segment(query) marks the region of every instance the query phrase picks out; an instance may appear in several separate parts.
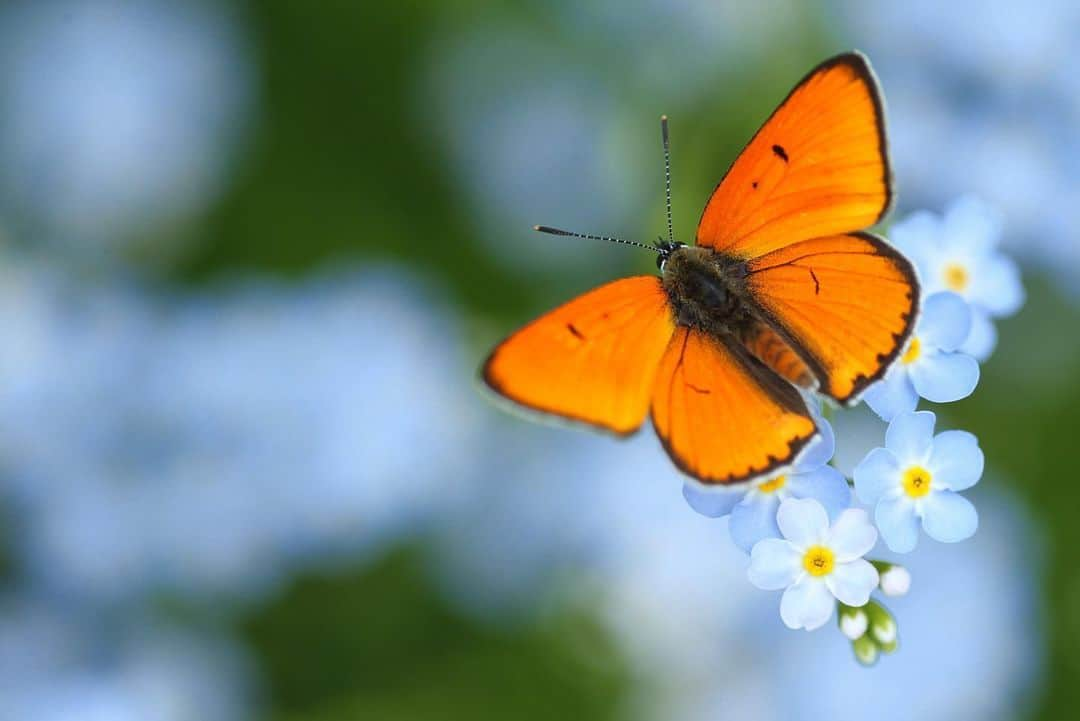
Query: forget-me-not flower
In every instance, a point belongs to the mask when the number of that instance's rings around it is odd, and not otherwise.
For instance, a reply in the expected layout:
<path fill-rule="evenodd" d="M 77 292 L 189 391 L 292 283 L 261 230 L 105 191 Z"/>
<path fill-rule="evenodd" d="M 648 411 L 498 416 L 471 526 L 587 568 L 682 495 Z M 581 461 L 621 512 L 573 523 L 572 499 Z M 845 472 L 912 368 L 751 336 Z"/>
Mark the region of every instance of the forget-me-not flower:
<path fill-rule="evenodd" d="M 972 307 L 972 320 L 970 333 L 959 349 L 982 361 L 988 357 L 996 344 L 997 335 L 992 318 L 1013 315 L 1025 301 L 1018 268 L 1012 259 L 996 249 L 1002 232 L 1000 218 L 986 205 L 970 196 L 953 201 L 941 218 L 927 212 L 916 213 L 893 226 L 889 235 L 897 247 L 910 257 L 919 270 L 923 291 L 927 296 L 940 291 L 953 291 L 965 299 Z"/>
<path fill-rule="evenodd" d="M 865 606 L 879 582 L 878 571 L 862 557 L 876 544 L 877 534 L 865 510 L 852 508 L 844 510 L 831 526 L 825 508 L 814 499 L 787 499 L 780 504 L 777 519 L 783 538 L 764 539 L 753 546 L 748 574 L 753 585 L 766 590 L 786 589 L 782 597 L 780 611 L 783 622 L 790 628 L 813 630 L 825 624 L 832 615 L 837 600 L 851 607 Z"/>
<path fill-rule="evenodd" d="M 959 295 L 952 292 L 938 292 L 927 298 L 913 334 L 904 353 L 882 380 L 869 388 L 864 397 L 867 404 L 887 422 L 900 413 L 914 411 L 920 397 L 938 403 L 952 402 L 969 396 L 977 385 L 979 377 L 979 364 L 973 357 L 959 350 L 968 336 L 972 323 L 972 311 Z"/>
<path fill-rule="evenodd" d="M 830 424 L 820 416 L 816 420 L 821 436 L 799 456 L 789 471 L 769 477 L 745 491 L 732 491 L 725 489 L 707 490 L 690 483 L 684 485 L 683 493 L 690 506 L 700 513 L 710 517 L 719 517 L 730 514 L 730 533 L 735 544 L 748 553 L 757 542 L 765 538 L 781 536 L 776 517 L 781 502 L 788 498 L 811 498 L 817 500 L 825 509 L 830 519 L 835 519 L 843 510 L 851 505 L 851 493 L 843 474 L 829 464 L 835 449 L 835 437 Z"/>
<path fill-rule="evenodd" d="M 885 447 L 873 449 L 853 471 L 856 493 L 862 501 L 874 507 L 875 521 L 887 546 L 894 552 L 909 552 L 916 547 L 919 525 L 933 539 L 944 542 L 956 542 L 972 537 L 979 523 L 975 507 L 957 492 L 972 487 L 983 473 L 984 457 L 974 434 L 953 429 L 934 436 L 935 415 L 928 411 L 900 414 L 891 422 L 886 432 Z"/>

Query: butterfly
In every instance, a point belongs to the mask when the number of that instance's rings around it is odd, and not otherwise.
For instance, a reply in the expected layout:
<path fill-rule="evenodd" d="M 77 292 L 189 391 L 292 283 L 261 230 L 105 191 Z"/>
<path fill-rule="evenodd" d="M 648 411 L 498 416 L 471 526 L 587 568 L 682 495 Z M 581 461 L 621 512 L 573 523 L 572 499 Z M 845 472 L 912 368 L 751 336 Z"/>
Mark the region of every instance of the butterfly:
<path fill-rule="evenodd" d="M 497 346 L 482 366 L 482 378 L 492 390 L 521 406 L 624 436 L 637 432 L 647 416 L 675 466 L 702 483 L 730 485 L 784 472 L 820 432 L 806 399 L 812 391 L 836 403 L 849 406 L 896 361 L 911 334 L 919 308 L 919 285 L 912 263 L 883 239 L 864 230 L 887 214 L 893 195 L 880 89 L 867 59 L 856 51 L 825 60 L 799 82 L 743 149 L 709 198 L 699 222 L 694 246 L 674 241 L 671 222 L 670 153 L 666 118 L 662 118 L 667 194 L 668 238 L 649 245 L 537 226 L 541 232 L 628 243 L 655 250 L 659 275 L 623 278 L 589 291 L 521 328 Z"/>

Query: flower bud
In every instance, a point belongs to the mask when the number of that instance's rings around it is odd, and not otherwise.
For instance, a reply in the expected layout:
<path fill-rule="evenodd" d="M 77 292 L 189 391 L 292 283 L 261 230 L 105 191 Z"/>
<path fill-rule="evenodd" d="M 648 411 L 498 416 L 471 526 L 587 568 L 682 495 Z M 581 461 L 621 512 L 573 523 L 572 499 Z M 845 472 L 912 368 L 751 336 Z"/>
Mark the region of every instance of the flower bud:
<path fill-rule="evenodd" d="M 867 614 L 860 608 L 854 608 L 841 604 L 838 615 L 840 628 L 842 632 L 849 640 L 854 641 L 862 637 L 866 632 L 868 627 L 869 621 Z"/>
<path fill-rule="evenodd" d="M 858 662 L 866 667 L 872 665 L 877 661 L 879 653 L 879 648 L 876 642 L 867 634 L 852 643 L 855 656 Z"/>
<path fill-rule="evenodd" d="M 905 567 L 898 565 L 889 565 L 889 567 L 883 571 L 879 571 L 880 577 L 880 587 L 882 591 L 886 596 L 895 597 L 903 596 L 908 592 L 911 582 L 911 576 L 909 572 Z"/>
<path fill-rule="evenodd" d="M 869 620 L 869 635 L 873 637 L 876 642 L 882 646 L 882 650 L 886 650 L 886 646 L 895 647 L 897 636 L 897 625 L 889 611 L 875 601 L 871 601 L 864 607 Z"/>

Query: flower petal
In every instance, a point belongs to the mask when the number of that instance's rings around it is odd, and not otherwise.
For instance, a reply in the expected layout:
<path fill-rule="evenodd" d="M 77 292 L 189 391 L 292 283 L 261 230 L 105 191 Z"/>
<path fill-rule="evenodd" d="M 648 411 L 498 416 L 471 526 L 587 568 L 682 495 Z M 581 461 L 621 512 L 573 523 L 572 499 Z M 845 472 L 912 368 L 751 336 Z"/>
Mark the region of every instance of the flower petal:
<path fill-rule="evenodd" d="M 884 498 L 877 503 L 875 510 L 875 522 L 880 532 L 882 538 L 890 550 L 899 553 L 906 553 L 912 551 L 917 545 L 919 526 L 919 522 L 914 503 L 904 495 L 892 498 Z"/>
<path fill-rule="evenodd" d="M 971 356 L 963 353 L 929 350 L 921 355 L 917 362 L 908 367 L 912 383 L 919 396 L 936 403 L 952 402 L 969 396 L 977 385 L 980 374 L 978 362 Z"/>
<path fill-rule="evenodd" d="M 826 465 L 810 472 L 794 474 L 789 476 L 786 487 L 794 498 L 811 498 L 821 503 L 830 519 L 835 519 L 843 510 L 851 505 L 851 493 L 850 488 L 843 474 L 834 467 Z"/>
<path fill-rule="evenodd" d="M 862 558 L 858 558 L 852 562 L 838 563 L 831 574 L 826 577 L 826 584 L 829 590 L 837 599 L 848 606 L 857 607 L 865 605 L 869 600 L 871 592 L 876 588 L 879 582 L 879 574 L 872 564 Z"/>
<path fill-rule="evenodd" d="M 932 444 L 934 426 L 936 419 L 934 413 L 926 411 L 899 414 L 893 419 L 887 429 L 885 439 L 886 448 L 892 451 L 901 465 L 925 462 L 929 454 Z"/>
<path fill-rule="evenodd" d="M 917 211 L 894 223 L 890 230 L 889 237 L 892 244 L 906 255 L 921 269 L 927 267 L 938 253 L 942 229 L 942 225 L 937 216 L 928 211 Z"/>
<path fill-rule="evenodd" d="M 938 541 L 949 543 L 965 540 L 974 534 L 978 525 L 978 516 L 974 505 L 965 498 L 952 491 L 943 491 L 930 493 L 923 501 L 922 518 L 923 528 L 930 537 Z"/>
<path fill-rule="evenodd" d="M 1012 259 L 1002 253 L 994 252 L 987 257 L 979 264 L 970 295 L 972 302 L 982 307 L 993 317 L 1013 315 L 1023 305 L 1025 297 L 1018 267 Z"/>
<path fill-rule="evenodd" d="M 788 498 L 781 503 L 777 513 L 777 522 L 782 535 L 797 548 L 802 549 L 823 541 L 829 527 L 828 516 L 822 504 L 815 500 Z"/>
<path fill-rule="evenodd" d="M 918 395 L 909 377 L 907 367 L 901 363 L 897 363 L 880 381 L 871 385 L 865 392 L 863 398 L 871 409 L 885 421 L 891 421 L 897 414 L 914 411 L 918 402 Z"/>
<path fill-rule="evenodd" d="M 732 509 L 729 525 L 729 531 L 732 539 L 739 548 L 749 553 L 757 542 L 767 538 L 777 538 L 781 535 L 776 520 L 776 515 L 780 502 L 777 494 L 751 493 Z"/>
<path fill-rule="evenodd" d="M 951 202 L 945 211 L 943 219 L 943 237 L 947 239 L 950 245 L 971 254 L 985 253 L 991 250 L 1001 237 L 1003 221 L 999 212 L 978 197 L 971 195 L 965 195 Z"/>
<path fill-rule="evenodd" d="M 983 453 L 979 447 L 977 438 L 969 432 L 958 430 L 948 430 L 935 436 L 932 450 L 927 466 L 932 475 L 934 487 L 955 491 L 962 491 L 976 484 L 982 475 L 985 461 Z"/>
<path fill-rule="evenodd" d="M 983 362 L 992 354 L 997 342 L 997 331 L 991 318 L 983 308 L 972 306 L 972 326 L 970 334 L 959 350 L 973 357 L 979 362 Z"/>
<path fill-rule="evenodd" d="M 853 469 L 853 475 L 856 493 L 861 501 L 869 505 L 873 505 L 883 498 L 888 497 L 899 491 L 901 487 L 901 467 L 895 455 L 888 449 L 879 447 L 871 450 L 863 460 Z"/>
<path fill-rule="evenodd" d="M 829 620 L 836 605 L 834 597 L 826 585 L 819 579 L 805 577 L 786 590 L 781 600 L 780 614 L 785 625 L 792 629 L 804 628 L 809 631 L 821 627 Z"/>
<path fill-rule="evenodd" d="M 960 296 L 952 292 L 939 292 L 931 295 L 925 300 L 916 333 L 924 347 L 931 347 L 949 351 L 955 351 L 968 337 L 972 322 L 972 312 L 967 302 Z"/>
<path fill-rule="evenodd" d="M 764 590 L 776 590 L 787 587 L 794 583 L 804 571 L 801 566 L 801 553 L 788 542 L 781 539 L 770 538 L 760 541 L 752 547 L 748 576 L 753 585 Z"/>
<path fill-rule="evenodd" d="M 866 511 L 860 508 L 848 508 L 841 513 L 831 528 L 825 544 L 834 552 L 837 562 L 843 564 L 852 562 L 869 552 L 877 541 L 878 533 L 872 524 Z"/>
<path fill-rule="evenodd" d="M 732 510 L 745 496 L 745 490 L 730 490 L 726 488 L 706 489 L 688 482 L 684 484 L 683 491 L 684 498 L 691 507 L 700 514 L 712 518 L 718 518 L 729 514 Z"/>
<path fill-rule="evenodd" d="M 815 414 L 815 421 L 819 430 L 819 434 L 808 446 L 798 458 L 794 467 L 796 472 L 801 473 L 813 470 L 825 465 L 832 458 L 835 451 L 835 435 L 830 423 L 822 417 Z"/>

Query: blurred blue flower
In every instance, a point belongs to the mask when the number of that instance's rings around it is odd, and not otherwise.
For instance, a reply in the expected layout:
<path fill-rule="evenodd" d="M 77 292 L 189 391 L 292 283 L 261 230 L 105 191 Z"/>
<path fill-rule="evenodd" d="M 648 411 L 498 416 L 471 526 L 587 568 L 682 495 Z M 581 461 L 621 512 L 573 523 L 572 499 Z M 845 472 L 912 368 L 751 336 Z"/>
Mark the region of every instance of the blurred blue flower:
<path fill-rule="evenodd" d="M 294 286 L 260 280 L 191 295 L 159 299 L 130 284 L 108 291 L 8 258 L 0 291 L 0 318 L 8 323 L 9 341 L 0 351 L 0 369 L 10 380 L 0 391 L 0 448 L 5 458 L 0 494 L 17 507 L 16 558 L 29 577 L 54 591 L 92 603 L 137 598 L 158 588 L 195 596 L 260 594 L 298 567 L 376 553 L 398 539 L 430 530 L 435 519 L 468 497 L 472 397 L 452 324 L 410 279 L 385 270 L 325 276 Z"/>
<path fill-rule="evenodd" d="M 972 314 L 968 304 L 953 292 L 938 292 L 927 297 L 914 332 L 903 354 L 882 380 L 868 388 L 863 399 L 879 416 L 888 421 L 898 414 L 915 410 L 919 397 L 938 403 L 952 402 L 966 397 L 972 393 L 978 383 L 979 369 L 978 362 L 971 356 L 956 350 L 968 339 Z"/>
<path fill-rule="evenodd" d="M 556 17 L 572 40 L 567 45 L 598 48 L 599 57 L 612 65 L 613 82 L 629 84 L 632 93 L 649 97 L 651 103 L 676 105 L 709 93 L 711 88 L 758 58 L 769 56 L 773 48 L 792 42 L 801 33 L 800 24 L 806 18 L 801 5 L 794 0 L 772 0 L 765 4 L 746 3 L 742 4 L 717 3 L 710 0 L 645 0 L 635 3 L 633 12 L 626 12 L 626 5 L 618 0 L 598 0 L 588 3 L 559 0 L 553 3 Z M 659 25 L 664 28 L 663 34 L 654 32 Z"/>
<path fill-rule="evenodd" d="M 753 585 L 765 590 L 785 589 L 780 608 L 781 619 L 789 628 L 813 630 L 823 625 L 832 617 L 837 601 L 855 607 L 865 605 L 879 581 L 877 570 L 862 557 L 872 549 L 877 540 L 877 533 L 864 509 L 845 509 L 831 526 L 824 507 L 814 499 L 787 499 L 780 504 L 776 518 L 783 538 L 765 538 L 752 548 L 748 576 Z"/>
<path fill-rule="evenodd" d="M 886 432 L 885 447 L 873 449 L 854 470 L 855 489 L 860 500 L 874 507 L 875 521 L 887 546 L 894 552 L 907 553 L 917 545 L 919 524 L 931 538 L 944 542 L 956 542 L 972 537 L 978 525 L 978 515 L 972 503 L 958 493 L 978 483 L 983 471 L 984 457 L 975 436 L 965 431 L 951 430 L 934 435 L 935 414 L 928 411 L 900 414 L 893 419 Z"/>
<path fill-rule="evenodd" d="M 530 270 L 585 266 L 611 251 L 602 244 L 589 242 L 556 242 L 540 239 L 525 231 L 539 221 L 572 228 L 600 227 L 620 229 L 619 220 L 632 214 L 642 195 L 645 177 L 634 169 L 635 152 L 621 152 L 612 142 L 612 124 L 620 119 L 616 96 L 594 64 L 573 64 L 564 51 L 537 37 L 531 26 L 478 27 L 449 39 L 432 63 L 427 89 L 438 112 L 424 114 L 424 121 L 438 119 L 436 137 L 445 142 L 472 213 L 481 230 L 479 236 L 490 256 L 512 268 Z M 612 175 L 627 182 L 611 183 Z"/>
<path fill-rule="evenodd" d="M 990 0 L 979 4 L 979 22 L 973 22 L 968 8 L 961 4 L 918 0 L 901 6 L 840 0 L 833 16 L 844 33 L 872 58 L 888 98 L 892 159 L 906 208 L 937 207 L 961 193 L 976 193 L 1003 211 L 1008 221 L 1008 247 L 1027 261 L 1038 263 L 1057 278 L 1074 299 L 1080 273 L 1080 244 L 1061 241 L 1075 233 L 1076 161 L 1080 154 L 1080 142 L 1074 130 L 1080 105 L 1080 55 L 1075 51 L 1080 8 L 1066 0 L 1045 0 L 1018 14 L 1011 0 Z"/>
<path fill-rule="evenodd" d="M 0 8 L 0 103 L 5 109 L 0 125 L 0 204 L 14 220 L 35 229 L 35 241 L 61 241 L 93 263 L 112 256 L 141 233 L 201 213 L 226 185 L 229 166 L 241 141 L 255 91 L 252 56 L 242 26 L 222 3 L 171 3 L 164 0 L 62 0 L 45 3 L 16 0 Z M 157 233 L 156 242 L 184 238 L 191 234 Z"/>
<path fill-rule="evenodd" d="M 1014 261 L 997 249 L 1001 234 L 1001 220 L 997 213 L 981 202 L 971 197 L 963 197 L 950 204 L 941 218 L 924 211 L 909 216 L 892 227 L 890 236 L 899 249 L 908 255 L 919 269 L 924 297 L 940 291 L 951 291 L 960 295 L 970 304 L 972 311 L 970 332 L 958 349 L 981 361 L 989 357 L 996 344 L 997 335 L 992 319 L 1013 314 L 1022 306 L 1024 299 L 1019 270 Z"/>
<path fill-rule="evenodd" d="M 56 721 L 80 719 L 99 721 L 151 720 L 156 721 L 239 721 L 253 716 L 249 663 L 243 652 L 224 638 L 209 639 L 196 632 L 181 632 L 129 613 L 118 631 L 89 616 L 82 617 L 68 608 L 53 608 L 34 597 L 7 597 L 0 601 L 0 719 L 24 721 Z"/>
<path fill-rule="evenodd" d="M 683 487 L 683 494 L 690 506 L 703 515 L 714 518 L 731 515 L 729 527 L 732 539 L 738 547 L 748 553 L 755 543 L 767 537 L 779 537 L 780 532 L 775 515 L 782 501 L 788 498 L 808 498 L 816 500 L 824 506 L 830 519 L 835 519 L 841 511 L 851 505 L 851 491 L 840 471 L 827 464 L 834 454 L 835 438 L 832 427 L 824 418 L 818 417 L 816 421 L 822 436 L 799 456 L 789 472 L 770 477 L 745 490 L 732 490 L 724 488 L 707 488 L 687 480 Z"/>
<path fill-rule="evenodd" d="M 677 491 L 684 481 L 651 436 L 642 434 L 617 443 L 603 437 L 526 424 L 508 424 L 494 412 L 485 417 L 487 429 L 476 452 L 484 457 L 477 502 L 465 505 L 447 520 L 436 547 L 442 556 L 434 566 L 445 589 L 468 610 L 475 613 L 528 614 L 543 610 L 548 599 L 578 601 L 598 611 L 632 664 L 643 671 L 658 688 L 674 687 L 706 668 L 738 671 L 734 659 L 753 648 L 758 632 L 745 618 L 760 607 L 760 594 L 745 582 L 744 555 L 727 539 L 726 523 L 703 517 L 689 508 Z M 665 693 L 657 701 L 665 711 L 657 718 L 672 718 L 674 700 Z M 719 638 L 732 657 L 717 654 Z"/>

